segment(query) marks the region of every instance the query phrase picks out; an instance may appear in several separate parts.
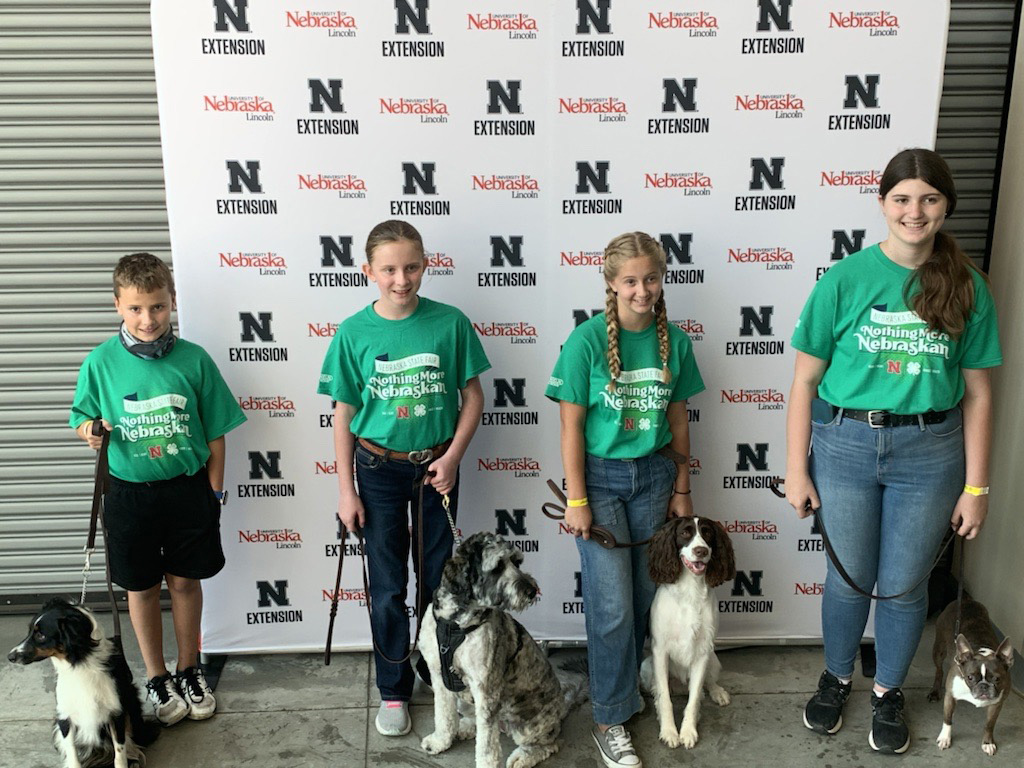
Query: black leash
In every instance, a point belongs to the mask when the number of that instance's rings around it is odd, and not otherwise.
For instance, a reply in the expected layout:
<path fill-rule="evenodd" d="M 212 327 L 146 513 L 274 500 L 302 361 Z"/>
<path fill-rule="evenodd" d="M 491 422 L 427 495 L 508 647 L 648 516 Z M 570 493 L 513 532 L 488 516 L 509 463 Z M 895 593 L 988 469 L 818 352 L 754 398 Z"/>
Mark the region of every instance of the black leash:
<path fill-rule="evenodd" d="M 92 435 L 102 437 L 101 446 L 97 452 L 94 476 L 94 484 L 89 531 L 84 549 L 85 559 L 80 605 L 84 605 L 86 600 L 88 577 L 91 570 L 91 558 L 94 551 L 99 522 L 102 522 L 104 497 L 109 488 L 109 472 L 108 449 L 111 432 L 104 429 L 101 419 L 94 419 L 91 425 Z M 119 615 L 110 574 L 109 555 L 105 534 L 103 540 L 106 582 L 107 590 L 113 616 L 114 634 L 113 641 L 118 649 L 122 647 Z"/>

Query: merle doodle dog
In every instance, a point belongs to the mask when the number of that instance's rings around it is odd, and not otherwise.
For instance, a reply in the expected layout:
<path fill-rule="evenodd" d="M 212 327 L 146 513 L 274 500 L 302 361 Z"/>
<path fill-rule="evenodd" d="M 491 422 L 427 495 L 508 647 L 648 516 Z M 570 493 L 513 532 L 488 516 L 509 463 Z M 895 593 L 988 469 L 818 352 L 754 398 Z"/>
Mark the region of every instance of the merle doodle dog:
<path fill-rule="evenodd" d="M 526 609 L 540 593 L 535 579 L 520 569 L 524 556 L 507 541 L 493 533 L 477 533 L 468 538 L 445 565 L 440 584 L 423 621 L 420 649 L 433 679 L 435 731 L 421 741 L 422 749 L 432 754 L 445 752 L 457 737 L 464 740 L 476 735 L 476 764 L 478 768 L 498 768 L 501 758 L 498 723 L 518 744 L 505 763 L 506 768 L 531 768 L 557 751 L 562 722 L 572 707 L 587 696 L 586 671 L 563 669 L 560 680 L 544 653 L 524 627 L 507 612 Z M 474 704 L 475 718 L 458 718 L 456 696 Z"/>

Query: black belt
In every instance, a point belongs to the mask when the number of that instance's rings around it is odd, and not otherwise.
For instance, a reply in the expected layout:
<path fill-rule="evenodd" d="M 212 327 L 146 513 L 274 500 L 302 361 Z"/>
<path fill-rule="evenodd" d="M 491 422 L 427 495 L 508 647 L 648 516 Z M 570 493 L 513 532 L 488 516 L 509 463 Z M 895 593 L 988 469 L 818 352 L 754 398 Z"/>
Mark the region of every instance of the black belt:
<path fill-rule="evenodd" d="M 897 414 L 882 410 L 862 410 L 841 408 L 831 405 L 833 418 L 841 409 L 844 418 L 848 418 L 866 423 L 873 428 L 893 427 L 943 423 L 951 410 L 938 412 L 931 411 L 920 414 Z"/>

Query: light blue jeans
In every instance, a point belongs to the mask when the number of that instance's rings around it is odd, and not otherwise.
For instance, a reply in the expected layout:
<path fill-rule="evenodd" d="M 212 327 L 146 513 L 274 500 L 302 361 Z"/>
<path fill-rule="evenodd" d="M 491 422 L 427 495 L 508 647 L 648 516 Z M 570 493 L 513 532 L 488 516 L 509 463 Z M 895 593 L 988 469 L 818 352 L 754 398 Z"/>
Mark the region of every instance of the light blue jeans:
<path fill-rule="evenodd" d="M 820 514 L 836 554 L 853 580 L 864 590 L 888 596 L 904 591 L 928 574 L 944 536 L 950 529 L 950 518 L 965 481 L 964 448 L 961 410 L 953 409 L 942 423 L 873 429 L 866 423 L 842 417 L 842 411 L 828 424 L 812 423 L 811 476 L 821 501 Z M 876 682 L 885 688 L 902 686 L 921 636 L 927 612 L 927 578 L 915 589 L 898 599 L 875 601 Z M 853 675 L 855 658 L 867 621 L 871 601 L 852 590 L 829 561 L 821 610 L 826 667 L 834 676 L 848 678 Z"/>
<path fill-rule="evenodd" d="M 594 720 L 601 725 L 616 725 L 626 721 L 641 708 L 638 675 L 655 588 L 648 574 L 646 546 L 605 550 L 594 540 L 584 541 L 581 537 L 576 540 L 581 560 L 581 576 L 587 638 L 591 700 Z M 594 523 L 610 530 L 619 543 L 649 539 L 664 522 L 676 474 L 676 464 L 659 453 L 633 460 L 603 459 L 587 455 L 585 469 L 586 488 Z"/>

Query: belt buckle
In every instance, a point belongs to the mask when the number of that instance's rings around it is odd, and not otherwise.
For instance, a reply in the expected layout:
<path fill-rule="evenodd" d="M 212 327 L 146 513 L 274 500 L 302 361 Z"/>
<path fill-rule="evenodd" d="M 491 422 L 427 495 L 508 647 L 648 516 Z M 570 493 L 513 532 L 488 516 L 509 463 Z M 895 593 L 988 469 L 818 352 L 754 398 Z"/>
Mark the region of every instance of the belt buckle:
<path fill-rule="evenodd" d="M 869 410 L 867 413 L 867 422 L 871 428 L 876 429 L 882 428 L 886 426 L 886 422 L 887 412 L 883 410 Z M 876 424 L 876 416 L 878 420 Z"/>
<path fill-rule="evenodd" d="M 408 454 L 408 460 L 414 464 L 419 465 L 428 463 L 433 457 L 433 450 L 428 448 L 428 449 L 409 451 Z"/>

